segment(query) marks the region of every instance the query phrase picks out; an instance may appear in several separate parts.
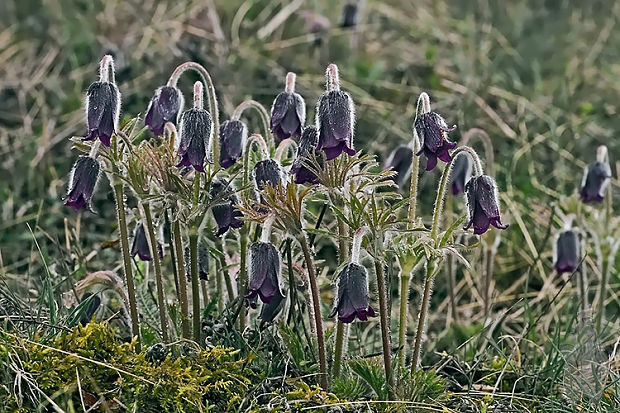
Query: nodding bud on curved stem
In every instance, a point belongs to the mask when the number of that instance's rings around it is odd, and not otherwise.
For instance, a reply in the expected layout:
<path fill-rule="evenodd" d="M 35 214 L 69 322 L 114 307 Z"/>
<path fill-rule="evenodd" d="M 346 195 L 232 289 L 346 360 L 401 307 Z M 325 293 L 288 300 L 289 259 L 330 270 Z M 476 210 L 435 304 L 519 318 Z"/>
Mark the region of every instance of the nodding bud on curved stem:
<path fill-rule="evenodd" d="M 247 139 L 244 150 L 244 154 L 249 154 L 249 150 L 254 142 L 259 146 L 261 153 L 261 160 L 269 159 L 269 151 L 266 143 L 261 134 L 254 133 Z"/>
<path fill-rule="evenodd" d="M 113 57 L 110 55 L 105 55 L 102 59 L 100 63 L 100 77 L 99 82 L 108 82 L 115 83 L 115 69 Z"/>
<path fill-rule="evenodd" d="M 296 74 L 293 72 L 288 72 L 286 76 L 285 87 L 285 92 L 288 93 L 294 93 L 295 89 Z"/>
<path fill-rule="evenodd" d="M 176 141 L 178 134 L 177 129 L 175 124 L 171 122 L 167 122 L 164 126 L 164 140 L 169 142 L 169 147 L 172 152 L 174 152 L 177 143 Z"/>
<path fill-rule="evenodd" d="M 483 145 L 485 153 L 485 157 L 487 169 L 487 174 L 494 177 L 494 150 L 492 142 L 487 132 L 479 128 L 471 128 L 464 133 L 458 146 L 468 146 L 470 140 L 475 136 L 479 138 Z"/>
<path fill-rule="evenodd" d="M 351 253 L 351 262 L 358 264 L 359 262 L 360 253 L 362 240 L 364 236 L 369 230 L 368 226 L 363 226 L 356 231 L 353 237 Z"/>
<path fill-rule="evenodd" d="M 276 150 L 274 157 L 274 159 L 280 163 L 283 157 L 287 150 L 291 150 L 295 155 L 297 152 L 298 145 L 292 138 L 288 138 L 281 141 Z"/>
<path fill-rule="evenodd" d="M 202 82 L 197 80 L 194 84 L 193 91 L 193 100 L 194 104 L 193 107 L 197 109 L 203 109 L 204 105 L 203 104 L 203 95 L 204 87 Z"/>
<path fill-rule="evenodd" d="M 333 64 L 328 64 L 326 71 L 326 77 L 327 83 L 326 87 L 327 91 L 340 90 L 339 75 L 338 69 L 337 65 Z"/>

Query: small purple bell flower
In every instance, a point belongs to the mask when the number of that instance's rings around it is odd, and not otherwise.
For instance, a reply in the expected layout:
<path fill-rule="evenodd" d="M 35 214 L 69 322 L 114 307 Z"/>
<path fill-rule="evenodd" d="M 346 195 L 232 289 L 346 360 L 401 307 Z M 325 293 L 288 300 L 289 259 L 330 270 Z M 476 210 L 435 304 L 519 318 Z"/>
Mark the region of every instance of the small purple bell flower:
<path fill-rule="evenodd" d="M 360 9 L 359 5 L 355 2 L 351 2 L 346 4 L 343 8 L 341 22 L 339 27 L 346 28 L 354 27 L 359 24 L 360 20 Z"/>
<path fill-rule="evenodd" d="M 80 156 L 75 163 L 72 170 L 70 180 L 70 184 L 67 196 L 65 198 L 65 205 L 70 206 L 78 210 L 85 206 L 90 212 L 94 212 L 92 208 L 92 199 L 98 180 L 100 169 L 100 165 L 97 160 L 89 156 Z"/>
<path fill-rule="evenodd" d="M 339 274 L 338 279 L 338 284 L 337 298 L 333 309 L 330 315 L 332 317 L 338 314 L 338 319 L 344 323 L 351 323 L 356 317 L 362 321 L 367 321 L 368 317 L 374 317 L 376 314 L 370 305 L 370 301 L 367 272 L 365 267 L 353 262 L 346 265 Z"/>
<path fill-rule="evenodd" d="M 88 89 L 85 102 L 88 127 L 88 136 L 83 140 L 94 140 L 98 137 L 105 146 L 110 147 L 111 136 L 117 131 L 120 112 L 121 100 L 121 95 L 114 81 L 114 65 L 112 57 L 106 54 L 101 61 L 100 68 L 100 80 L 91 84 Z"/>
<path fill-rule="evenodd" d="M 288 138 L 301 136 L 303 126 L 305 122 L 306 114 L 305 102 L 301 96 L 294 92 L 294 85 L 296 74 L 289 72 L 286 79 L 286 89 L 277 95 L 272 105 L 271 112 L 270 128 L 278 142 Z"/>
<path fill-rule="evenodd" d="M 220 180 L 216 180 L 212 183 L 210 193 L 211 196 L 214 200 L 214 204 L 211 208 L 214 218 L 218 226 L 218 230 L 215 236 L 220 236 L 226 233 L 231 228 L 239 228 L 243 225 L 243 221 L 241 219 L 243 215 L 235 206 L 239 203 L 236 195 L 230 189 L 228 181 L 222 179 Z"/>
<path fill-rule="evenodd" d="M 182 113 L 181 119 L 179 155 L 181 159 L 177 166 L 193 166 L 196 171 L 204 172 L 204 165 L 207 155 L 207 150 L 213 131 L 213 124 L 211 116 L 207 110 L 200 108 L 191 108 Z"/>
<path fill-rule="evenodd" d="M 495 182 L 490 176 L 484 175 L 480 175 L 471 178 L 465 186 L 465 193 L 468 210 L 468 225 L 463 229 L 468 229 L 473 226 L 475 234 L 479 235 L 485 233 L 491 225 L 499 229 L 505 229 L 509 226 L 502 224 L 500 216 L 499 203 L 497 189 Z"/>
<path fill-rule="evenodd" d="M 438 158 L 444 162 L 448 162 L 452 159 L 449 151 L 457 147 L 457 143 L 448 140 L 447 133 L 456 129 L 456 126 L 448 127 L 444 119 L 438 114 L 434 112 L 421 113 L 416 119 L 414 126 L 421 148 L 416 155 L 424 154 L 427 159 L 426 171 L 429 171 L 435 168 Z"/>
<path fill-rule="evenodd" d="M 577 270 L 580 262 L 580 253 L 578 233 L 572 229 L 566 229 L 558 232 L 555 239 L 553 253 L 553 263 L 554 267 L 559 274 L 566 273 L 572 273 Z"/>
<path fill-rule="evenodd" d="M 234 165 L 242 156 L 248 133 L 246 125 L 239 120 L 226 120 L 220 127 L 219 139 L 220 145 L 220 164 L 222 168 L 227 169 Z"/>
<path fill-rule="evenodd" d="M 283 179 L 282 171 L 278 162 L 272 159 L 266 159 L 256 163 L 254 169 L 254 178 L 258 190 L 262 190 L 267 185 L 277 188 L 283 183 Z"/>
<path fill-rule="evenodd" d="M 451 189 L 453 195 L 457 195 L 463 193 L 465 189 L 466 183 L 470 180 L 472 173 L 472 162 L 469 156 L 464 154 L 459 156 L 452 162 L 451 181 Z"/>
<path fill-rule="evenodd" d="M 396 172 L 396 175 L 392 176 L 391 178 L 398 187 L 402 188 L 411 173 L 413 150 L 409 147 L 405 145 L 401 145 L 394 149 L 385 163 L 384 169 L 388 170 L 392 170 Z"/>
<path fill-rule="evenodd" d="M 340 155 L 343 151 L 352 156 L 356 153 L 353 144 L 354 122 L 354 115 L 355 111 L 353 101 L 349 94 L 340 90 L 339 83 L 338 70 L 335 65 L 331 64 L 327 68 L 328 87 L 328 91 L 319 98 L 316 111 L 316 122 L 319 138 L 317 149 L 321 149 L 325 152 L 327 161 L 333 159 Z"/>
<path fill-rule="evenodd" d="M 131 256 L 134 257 L 138 254 L 139 259 L 143 261 L 151 261 L 152 257 L 147 238 L 146 232 L 143 224 L 139 222 L 136 226 L 134 232 L 134 236 L 130 253 Z M 163 250 L 160 244 L 158 242 L 158 254 L 160 258 L 163 258 Z"/>
<path fill-rule="evenodd" d="M 250 248 L 248 264 L 248 269 L 249 279 L 247 299 L 251 300 L 258 295 L 263 303 L 271 303 L 272 299 L 277 296 L 281 299 L 285 298 L 282 289 L 282 281 L 280 271 L 280 256 L 276 247 L 272 243 L 259 241 L 253 244 Z"/>
<path fill-rule="evenodd" d="M 181 92 L 177 87 L 171 86 L 162 86 L 156 90 L 155 94 L 149 104 L 145 118 L 145 124 L 155 135 L 159 136 L 163 135 L 165 124 L 170 122 L 176 125 L 178 116 L 182 109 L 184 100 Z"/>
<path fill-rule="evenodd" d="M 601 202 L 604 198 L 606 189 L 610 182 L 610 179 L 612 175 L 610 167 L 608 163 L 597 160 L 586 167 L 581 185 L 580 194 L 581 199 L 584 203 Z"/>
<path fill-rule="evenodd" d="M 291 166 L 290 171 L 295 177 L 294 179 L 296 184 L 304 184 L 308 183 L 313 184 L 317 182 L 317 176 L 303 164 L 308 161 L 309 157 L 314 151 L 318 143 L 317 128 L 313 125 L 305 127 L 300 138 L 297 155 Z"/>

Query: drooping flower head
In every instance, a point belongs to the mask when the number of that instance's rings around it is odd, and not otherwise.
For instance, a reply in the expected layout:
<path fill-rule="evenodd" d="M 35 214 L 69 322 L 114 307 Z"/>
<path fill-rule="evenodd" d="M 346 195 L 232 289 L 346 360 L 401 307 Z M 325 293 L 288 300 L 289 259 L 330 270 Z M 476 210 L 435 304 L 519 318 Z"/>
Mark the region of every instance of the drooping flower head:
<path fill-rule="evenodd" d="M 388 170 L 392 170 L 396 172 L 396 175 L 392 176 L 391 178 L 398 187 L 401 189 L 410 175 L 412 163 L 413 151 L 411 148 L 405 145 L 400 145 L 392 151 L 385 164 L 384 169 Z"/>
<path fill-rule="evenodd" d="M 312 125 L 305 127 L 299 141 L 298 151 L 296 157 L 291 166 L 290 171 L 295 177 L 294 179 L 296 184 L 317 183 L 317 176 L 303 164 L 308 161 L 309 157 L 314 151 L 318 143 L 318 136 L 316 127 Z"/>
<path fill-rule="evenodd" d="M 247 126 L 239 120 L 226 120 L 220 127 L 219 139 L 220 147 L 220 164 L 222 168 L 227 169 L 234 165 L 242 156 L 248 133 Z"/>
<path fill-rule="evenodd" d="M 318 100 L 316 112 L 316 125 L 319 136 L 319 141 L 317 147 L 325 152 L 327 161 L 335 158 L 344 151 L 350 155 L 356 154 L 353 143 L 354 123 L 354 104 L 352 99 L 348 93 L 340 90 L 337 65 L 330 64 L 327 69 L 327 91 Z"/>
<path fill-rule="evenodd" d="M 340 272 L 338 276 L 337 286 L 338 286 L 337 296 L 334 307 L 330 315 L 332 317 L 338 314 L 338 319 L 344 323 L 351 323 L 357 317 L 360 321 L 365 321 L 370 317 L 377 315 L 370 305 L 370 300 L 368 284 L 368 278 L 366 268 L 357 263 L 351 262 L 344 267 Z"/>
<path fill-rule="evenodd" d="M 180 125 L 180 138 L 179 155 L 181 159 L 177 166 L 193 166 L 196 171 L 204 172 L 204 164 L 207 157 L 207 152 L 213 133 L 213 123 L 211 115 L 208 111 L 203 108 L 202 99 L 202 95 L 203 87 L 201 82 L 196 82 L 194 86 L 194 107 L 182 113 Z"/>
<path fill-rule="evenodd" d="M 340 24 L 341 27 L 346 28 L 353 27 L 359 24 L 360 18 L 360 7 L 357 2 L 350 2 L 345 4 L 342 11 L 342 16 Z"/>
<path fill-rule="evenodd" d="M 278 162 L 272 159 L 266 159 L 256 163 L 254 169 L 254 178 L 257 189 L 262 190 L 267 184 L 277 189 L 281 184 L 282 186 L 283 176 L 281 168 Z"/>
<path fill-rule="evenodd" d="M 138 254 L 139 259 L 143 261 L 151 261 L 152 257 L 146 232 L 144 226 L 140 221 L 136 225 L 134 232 L 134 236 L 130 253 L 131 256 L 134 257 Z M 161 244 L 158 243 L 157 249 L 159 257 L 163 259 L 163 250 Z"/>
<path fill-rule="evenodd" d="M 218 230 L 215 236 L 220 236 L 227 232 L 230 228 L 239 228 L 243 225 L 243 221 L 241 219 L 243 215 L 235 206 L 239 204 L 237 196 L 232 191 L 227 180 L 223 179 L 216 180 L 212 183 L 210 191 L 211 198 L 214 200 L 214 204 L 211 209 L 215 220 L 218 226 Z"/>
<path fill-rule="evenodd" d="M 278 316 L 282 311 L 283 308 L 286 301 L 286 297 L 279 294 L 275 294 L 270 302 L 262 305 L 261 311 L 259 317 L 263 323 L 272 323 Z"/>
<path fill-rule="evenodd" d="M 89 156 L 80 156 L 75 163 L 71 172 L 69 189 L 65 199 L 65 205 L 70 206 L 78 210 L 85 206 L 87 210 L 93 212 L 92 205 L 92 197 L 97 184 L 100 170 L 100 165 L 97 160 Z"/>
<path fill-rule="evenodd" d="M 176 86 L 162 86 L 157 89 L 149 104 L 145 118 L 145 124 L 155 135 L 159 136 L 163 135 L 165 124 L 170 122 L 176 125 L 179 113 L 182 111 L 184 100 L 181 92 Z"/>
<path fill-rule="evenodd" d="M 273 103 L 271 110 L 270 128 L 277 140 L 281 141 L 288 138 L 301 136 L 303 126 L 305 122 L 306 114 L 305 102 L 301 96 L 294 92 L 295 79 L 296 75 L 292 72 L 288 72 L 286 80 L 286 90 L 278 94 Z"/>
<path fill-rule="evenodd" d="M 464 192 L 466 183 L 470 180 L 472 173 L 472 163 L 470 157 L 464 154 L 462 155 L 458 155 L 454 160 L 452 164 L 451 179 L 451 190 L 453 195 L 457 195 Z"/>
<path fill-rule="evenodd" d="M 91 84 L 88 89 L 86 96 L 86 111 L 88 127 L 88 134 L 84 140 L 94 140 L 98 137 L 104 145 L 109 147 L 111 137 L 117 130 L 120 112 L 121 100 L 121 96 L 114 80 L 114 66 L 112 57 L 107 55 L 101 60 L 100 75 L 100 80 Z"/>
<path fill-rule="evenodd" d="M 597 151 L 597 160 L 586 167 L 582 181 L 580 192 L 581 199 L 584 203 L 601 202 L 604 198 L 606 189 L 610 182 L 611 175 L 611 169 L 607 157 L 607 148 L 604 146 L 600 146 Z"/>
<path fill-rule="evenodd" d="M 424 154 L 427 160 L 426 170 L 430 171 L 436 166 L 438 158 L 445 162 L 449 162 L 452 158 L 449 152 L 457 146 L 457 143 L 449 140 L 447 134 L 456 129 L 456 126 L 448 127 L 444 119 L 438 114 L 430 110 L 430 103 L 427 93 L 421 93 L 420 98 L 422 106 L 421 112 L 416 118 L 414 124 L 414 130 L 418 138 L 420 148 L 416 155 Z"/>
<path fill-rule="evenodd" d="M 248 263 L 248 269 L 249 279 L 247 299 L 251 300 L 258 295 L 263 303 L 270 303 L 274 297 L 279 296 L 279 300 L 284 298 L 280 267 L 280 256 L 276 247 L 269 242 L 264 242 L 260 241 L 255 243 L 250 247 Z"/>
<path fill-rule="evenodd" d="M 499 229 L 505 229 L 509 226 L 502 224 L 500 216 L 499 203 L 497 188 L 494 180 L 490 176 L 484 175 L 472 177 L 467 183 L 465 187 L 465 194 L 468 211 L 468 222 L 465 230 L 473 226 L 475 234 L 479 235 L 485 233 L 491 225 Z"/>
<path fill-rule="evenodd" d="M 571 273 L 577 270 L 580 260 L 579 236 L 576 230 L 571 228 L 569 229 L 563 229 L 556 234 L 553 252 L 553 265 L 555 269 L 559 274 L 566 273 Z"/>

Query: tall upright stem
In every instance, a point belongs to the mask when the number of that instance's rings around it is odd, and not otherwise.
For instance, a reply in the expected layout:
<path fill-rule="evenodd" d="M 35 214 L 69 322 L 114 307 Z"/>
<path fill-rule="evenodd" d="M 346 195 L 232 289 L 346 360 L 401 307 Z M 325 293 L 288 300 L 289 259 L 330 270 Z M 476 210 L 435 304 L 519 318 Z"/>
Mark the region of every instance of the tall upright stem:
<path fill-rule="evenodd" d="M 434 261 L 427 262 L 427 267 L 423 297 L 419 313 L 419 317 L 413 352 L 411 368 L 412 375 L 419 368 L 422 339 L 426 322 L 432 287 L 434 277 L 435 265 Z"/>
<path fill-rule="evenodd" d="M 238 295 L 245 298 L 247 286 L 247 263 L 246 259 L 248 242 L 248 228 L 251 222 L 246 222 L 241 228 L 239 232 L 240 259 L 239 270 Z M 247 324 L 246 311 L 242 307 L 239 317 L 239 323 L 240 331 L 243 332 Z"/>
<path fill-rule="evenodd" d="M 193 309 L 192 313 L 193 325 L 193 337 L 196 342 L 200 342 L 201 336 L 201 315 L 199 281 L 198 266 L 198 230 L 195 228 L 190 228 L 189 238 L 190 256 L 190 266 L 192 290 L 192 303 Z"/>
<path fill-rule="evenodd" d="M 387 292 L 383 264 L 379 258 L 375 258 L 374 262 L 378 285 L 381 328 L 384 365 L 387 383 L 388 383 L 388 397 L 392 399 L 392 394 L 394 386 L 394 381 L 392 372 L 391 357 L 391 353 L 389 319 L 387 303 Z M 380 248 L 376 248 L 375 253 L 380 254 Z"/>
<path fill-rule="evenodd" d="M 162 330 L 162 338 L 165 344 L 169 342 L 167 306 L 164 289 L 162 270 L 158 247 L 158 242 L 156 236 L 149 203 L 141 203 L 148 237 L 147 238 L 153 263 L 156 279 L 156 284 L 160 322 Z"/>
<path fill-rule="evenodd" d="M 609 242 L 609 251 L 603 252 L 601 274 L 601 282 L 599 288 L 599 310 L 597 313 L 595 321 L 597 331 L 600 331 L 602 322 L 605 317 L 605 303 L 607 292 L 607 287 L 610 269 L 610 263 L 614 258 L 611 252 L 613 249 L 613 242 Z M 609 232 L 612 211 L 613 196 L 612 189 L 611 178 L 608 178 L 605 203 L 605 226 Z M 597 148 L 597 161 L 609 164 L 608 148 L 604 145 L 602 145 Z"/>
<path fill-rule="evenodd" d="M 123 191 L 123 184 L 119 181 L 114 184 L 114 191 L 116 202 L 119 233 L 124 272 L 127 289 L 130 312 L 130 317 L 132 326 L 132 335 L 137 338 L 136 351 L 141 351 L 141 338 L 139 321 L 138 316 L 135 286 L 131 261 L 129 243 L 128 232 L 125 209 L 125 201 Z"/>
<path fill-rule="evenodd" d="M 494 253 L 492 245 L 488 245 L 485 254 L 485 264 L 484 287 L 484 315 L 486 319 L 490 313 L 491 307 L 491 298 L 492 294 L 491 289 L 491 284 L 493 272 L 494 264 Z"/>
<path fill-rule="evenodd" d="M 338 378 L 340 374 L 342 361 L 345 348 L 345 341 L 348 335 L 346 330 L 348 330 L 348 325 L 346 325 L 339 320 L 336 321 L 336 333 L 334 355 L 334 364 L 332 368 L 333 378 Z M 348 249 L 346 239 L 346 225 L 340 216 L 337 216 L 337 221 L 339 236 L 339 263 L 342 264 L 348 261 Z"/>
<path fill-rule="evenodd" d="M 327 389 L 327 372 L 325 346 L 321 312 L 319 289 L 316 277 L 316 272 L 310 248 L 306 236 L 302 232 L 298 238 L 304 257 L 307 268 L 312 298 L 313 311 L 317 341 L 319 359 L 320 379 L 320 384 L 323 389 Z"/>
<path fill-rule="evenodd" d="M 411 276 L 409 273 L 406 273 L 401 270 L 400 277 L 400 295 L 399 318 L 399 323 L 398 344 L 399 346 L 397 360 L 397 367 L 403 367 L 405 363 L 406 331 L 407 327 L 408 303 L 409 288 Z"/>
<path fill-rule="evenodd" d="M 190 338 L 189 316 L 189 310 L 187 294 L 187 279 L 185 270 L 184 253 L 182 244 L 181 231 L 179 220 L 175 220 L 172 224 L 172 233 L 174 245 L 174 253 L 176 261 L 176 269 L 178 277 L 180 301 L 182 320 L 181 318 L 182 326 L 182 334 L 183 338 L 188 339 Z"/>
<path fill-rule="evenodd" d="M 223 236 L 219 241 L 219 246 L 221 253 L 218 258 L 220 267 L 220 271 L 224 279 L 226 286 L 229 302 L 232 302 L 234 299 L 234 289 L 232 284 L 232 280 L 229 272 L 227 268 L 226 258 L 226 254 L 224 238 Z"/>

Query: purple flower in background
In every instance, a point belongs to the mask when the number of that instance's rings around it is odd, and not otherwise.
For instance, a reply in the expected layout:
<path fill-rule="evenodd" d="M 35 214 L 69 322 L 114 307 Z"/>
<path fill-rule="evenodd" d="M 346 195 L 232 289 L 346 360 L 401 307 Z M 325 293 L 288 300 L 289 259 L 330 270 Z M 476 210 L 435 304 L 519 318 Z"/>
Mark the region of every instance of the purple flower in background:
<path fill-rule="evenodd" d="M 463 229 L 468 229 L 473 226 L 475 234 L 479 235 L 485 233 L 491 225 L 499 229 L 505 229 L 509 226 L 502 224 L 500 216 L 499 203 L 496 184 L 492 178 L 486 175 L 472 177 L 465 186 L 465 193 L 468 210 L 468 225 Z"/>
<path fill-rule="evenodd" d="M 78 210 L 85 206 L 87 210 L 93 212 L 91 202 L 98 179 L 100 170 L 100 165 L 97 160 L 89 156 L 81 156 L 76 160 L 71 173 L 70 184 L 67 196 L 65 198 L 65 205 L 70 206 Z"/>
<path fill-rule="evenodd" d="M 272 159 L 266 159 L 256 163 L 254 169 L 254 177 L 257 188 L 261 191 L 267 184 L 277 189 L 282 183 L 282 171 L 278 162 Z"/>
<path fill-rule="evenodd" d="M 242 122 L 238 120 L 226 120 L 220 127 L 219 139 L 220 145 L 220 164 L 222 168 L 226 169 L 232 166 L 241 158 L 247 137 L 248 131 L 246 125 Z"/>
<path fill-rule="evenodd" d="M 463 155 L 458 155 L 452 164 L 451 179 L 451 188 L 453 195 L 457 195 L 464 192 L 466 183 L 470 180 L 472 172 L 472 163 L 470 157 L 465 154 L 461 154 Z"/>
<path fill-rule="evenodd" d="M 392 170 L 396 172 L 396 175 L 392 176 L 391 178 L 398 187 L 402 188 L 407 179 L 410 175 L 411 171 L 413 154 L 413 150 L 405 145 L 401 145 L 392 151 L 385 164 L 384 169 L 388 170 Z"/>
<path fill-rule="evenodd" d="M 344 323 L 351 323 L 357 317 L 360 321 L 365 321 L 370 317 L 377 315 L 370 305 L 370 301 L 367 272 L 364 267 L 356 263 L 349 263 L 343 268 L 339 274 L 337 284 L 338 285 L 337 298 L 333 309 L 330 315 L 332 317 L 338 314 L 338 319 Z"/>
<path fill-rule="evenodd" d="M 135 228 L 134 232 L 134 236 L 130 253 L 131 256 L 134 257 L 138 254 L 139 259 L 143 261 L 151 261 L 152 257 L 147 238 L 146 232 L 143 223 L 138 222 Z M 158 254 L 160 258 L 163 258 L 163 250 L 160 244 L 158 242 Z"/>
<path fill-rule="evenodd" d="M 449 162 L 451 158 L 449 151 L 456 147 L 458 143 L 448 140 L 447 133 L 453 131 L 456 127 L 449 128 L 443 118 L 435 112 L 421 113 L 415 120 L 414 126 L 421 148 L 416 155 L 424 154 L 427 159 L 426 171 L 429 171 L 435 168 L 438 158 L 445 162 Z"/>
<path fill-rule="evenodd" d="M 350 2 L 346 4 L 343 8 L 341 21 L 340 26 L 344 28 L 354 27 L 359 24 L 360 18 L 360 9 L 357 3 Z"/>
<path fill-rule="evenodd" d="M 120 112 L 121 98 L 120 93 L 117 87 L 114 83 L 106 81 L 98 81 L 91 84 L 88 89 L 86 96 L 86 108 L 88 128 L 88 136 L 83 140 L 94 140 L 98 137 L 105 146 L 109 147 L 111 136 L 117 130 Z"/>
<path fill-rule="evenodd" d="M 278 295 L 280 299 L 284 298 L 284 294 L 282 290 L 282 283 L 280 271 L 280 257 L 276 248 L 273 244 L 266 242 L 256 242 L 250 247 L 248 263 L 248 269 L 249 279 L 247 299 L 251 300 L 258 295 L 263 303 L 270 303 Z"/>
<path fill-rule="evenodd" d="M 285 296 L 279 294 L 275 294 L 272 299 L 268 304 L 263 304 L 259 316 L 263 323 L 272 323 L 281 312 L 284 306 L 285 300 Z"/>
<path fill-rule="evenodd" d="M 291 166 L 290 171 L 295 177 L 295 183 L 299 184 L 312 183 L 317 183 L 317 176 L 303 164 L 309 160 L 309 156 L 315 151 L 318 141 L 317 128 L 313 125 L 305 127 L 299 141 L 298 151 L 296 157 Z"/>
<path fill-rule="evenodd" d="M 566 273 L 566 272 L 571 273 L 578 269 L 580 261 L 579 238 L 576 231 L 572 229 L 566 229 L 558 232 L 555 239 L 553 254 L 553 263 L 554 267 L 559 274 Z"/>
<path fill-rule="evenodd" d="M 222 179 L 220 180 L 216 180 L 212 183 L 210 193 L 214 203 L 211 209 L 215 220 L 218 226 L 218 230 L 215 236 L 220 236 L 227 232 L 230 228 L 239 228 L 243 225 L 243 221 L 241 219 L 243 215 L 235 206 L 239 203 L 237 197 L 232 191 L 227 180 Z"/>
<path fill-rule="evenodd" d="M 605 190 L 610 181 L 611 176 L 612 176 L 610 167 L 608 163 L 599 161 L 596 161 L 592 163 L 585 169 L 580 191 L 581 200 L 585 203 L 600 202 L 604 199 Z"/>
<path fill-rule="evenodd" d="M 182 109 L 183 105 L 183 97 L 181 91 L 177 88 L 173 86 L 164 86 L 157 89 L 149 104 L 145 119 L 145 124 L 155 135 L 159 136 L 163 135 L 164 127 L 167 122 L 171 122 L 176 125 L 178 116 Z"/>
<path fill-rule="evenodd" d="M 352 99 L 349 94 L 340 90 L 332 90 L 323 94 L 318 100 L 316 114 L 316 122 L 319 138 L 317 149 L 322 149 L 325 153 L 328 161 L 340 155 L 343 151 L 352 156 L 356 153 L 353 144 L 354 118 L 354 104 Z"/>
<path fill-rule="evenodd" d="M 198 246 L 198 272 L 199 280 L 206 281 L 208 280 L 209 268 L 209 252 L 208 245 L 204 242 L 200 242 Z M 184 248 L 184 259 L 185 263 L 186 275 L 189 281 L 191 281 L 191 255 L 189 247 Z"/>
<path fill-rule="evenodd" d="M 181 157 L 180 161 L 177 166 L 193 166 L 198 172 L 204 172 L 204 165 L 207 154 L 207 148 L 213 132 L 213 125 L 211 116 L 209 112 L 203 109 L 197 108 L 192 108 L 183 112 L 181 118 L 179 156 Z"/>
<path fill-rule="evenodd" d="M 306 116 L 306 112 L 305 103 L 302 97 L 298 93 L 284 91 L 278 94 L 273 103 L 271 110 L 271 115 L 270 128 L 277 140 L 281 141 L 287 138 L 294 137 L 300 137 Z"/>

